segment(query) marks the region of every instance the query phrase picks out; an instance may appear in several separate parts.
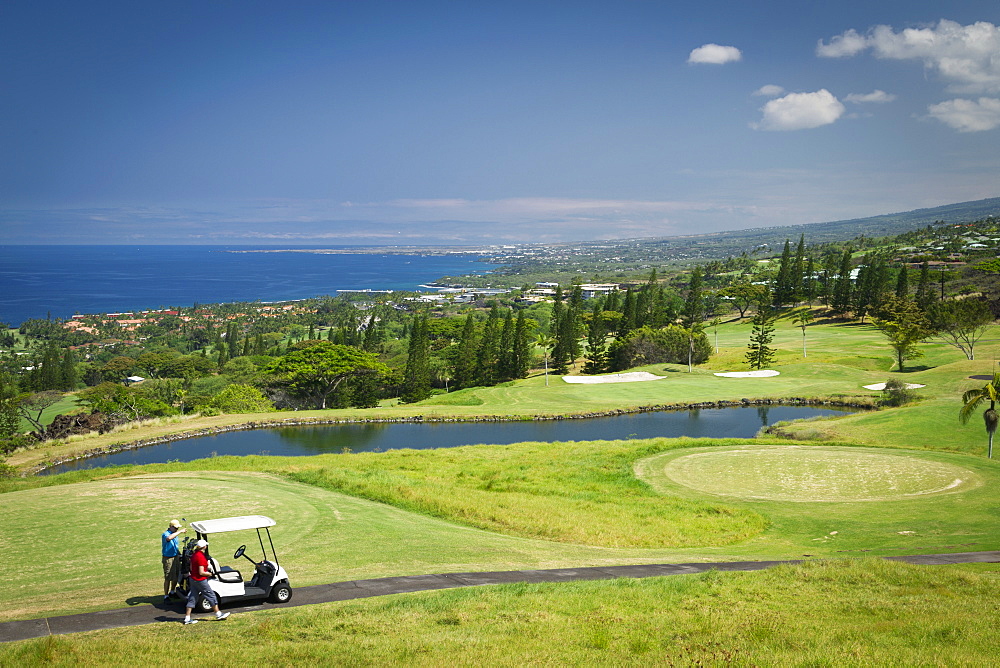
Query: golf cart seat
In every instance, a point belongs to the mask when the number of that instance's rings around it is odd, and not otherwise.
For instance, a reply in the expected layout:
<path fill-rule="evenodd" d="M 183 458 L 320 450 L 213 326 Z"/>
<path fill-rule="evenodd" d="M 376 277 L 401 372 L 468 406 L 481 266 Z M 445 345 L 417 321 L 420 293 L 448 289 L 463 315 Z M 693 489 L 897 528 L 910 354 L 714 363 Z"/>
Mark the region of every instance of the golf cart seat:
<path fill-rule="evenodd" d="M 219 582 L 236 583 L 244 582 L 240 572 L 228 566 L 221 567 L 216 559 L 211 558 L 210 570 L 217 575 Z"/>
<path fill-rule="evenodd" d="M 218 571 L 218 578 L 220 582 L 235 583 L 244 582 L 240 572 L 229 567 L 224 567 Z"/>

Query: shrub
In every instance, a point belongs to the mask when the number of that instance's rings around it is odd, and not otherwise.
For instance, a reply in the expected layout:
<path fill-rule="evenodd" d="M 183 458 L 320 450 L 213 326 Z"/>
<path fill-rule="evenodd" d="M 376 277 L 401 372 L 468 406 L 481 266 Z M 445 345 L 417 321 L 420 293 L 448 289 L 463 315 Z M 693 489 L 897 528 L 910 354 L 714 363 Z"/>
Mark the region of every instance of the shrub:
<path fill-rule="evenodd" d="M 679 326 L 669 325 L 660 329 L 645 327 L 635 330 L 612 344 L 609 349 L 610 365 L 612 371 L 619 371 L 638 366 L 659 363 L 687 364 L 689 349 L 689 331 Z M 694 337 L 694 349 L 691 363 L 698 364 L 705 362 L 710 357 L 711 347 L 707 335 L 703 332 L 697 332 Z"/>
<path fill-rule="evenodd" d="M 260 390 L 250 385 L 238 384 L 233 384 L 228 386 L 208 402 L 208 406 L 224 413 L 251 413 L 270 412 L 275 410 L 273 403 L 264 396 Z"/>
<path fill-rule="evenodd" d="M 19 449 L 27 447 L 36 442 L 36 438 L 29 434 L 13 434 L 7 437 L 0 438 L 0 455 L 9 454 Z"/>
<path fill-rule="evenodd" d="M 894 407 L 903 405 L 914 399 L 914 393 L 908 389 L 906 383 L 896 379 L 890 379 L 885 382 L 885 387 L 882 391 L 882 396 L 880 402 L 884 406 Z"/>

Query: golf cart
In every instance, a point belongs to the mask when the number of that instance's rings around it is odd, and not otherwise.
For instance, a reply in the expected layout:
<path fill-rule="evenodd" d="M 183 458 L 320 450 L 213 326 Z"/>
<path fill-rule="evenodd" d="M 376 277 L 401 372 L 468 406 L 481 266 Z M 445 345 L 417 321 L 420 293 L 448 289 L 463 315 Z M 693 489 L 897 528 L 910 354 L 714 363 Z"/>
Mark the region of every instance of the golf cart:
<path fill-rule="evenodd" d="M 291 599 L 292 592 L 286 572 L 278 563 L 269 528 L 277 523 L 269 517 L 256 515 L 197 521 L 190 523 L 197 533 L 196 537 L 185 540 L 183 570 L 186 577 L 190 569 L 190 557 L 193 552 L 195 540 L 208 539 L 210 534 L 255 529 L 264 557 L 260 562 L 256 562 L 246 555 L 247 545 L 243 544 L 234 552 L 233 559 L 246 558 L 253 566 L 253 576 L 247 582 L 239 570 L 228 566 L 220 567 L 218 561 L 209 554 L 210 545 L 205 552 L 212 575 L 207 581 L 219 600 L 220 604 L 237 601 L 266 599 L 273 603 L 285 603 Z M 198 611 L 207 612 L 213 608 L 200 596 L 195 606 Z M 261 534 L 262 528 L 267 535 L 273 560 L 268 559 L 268 553 Z"/>

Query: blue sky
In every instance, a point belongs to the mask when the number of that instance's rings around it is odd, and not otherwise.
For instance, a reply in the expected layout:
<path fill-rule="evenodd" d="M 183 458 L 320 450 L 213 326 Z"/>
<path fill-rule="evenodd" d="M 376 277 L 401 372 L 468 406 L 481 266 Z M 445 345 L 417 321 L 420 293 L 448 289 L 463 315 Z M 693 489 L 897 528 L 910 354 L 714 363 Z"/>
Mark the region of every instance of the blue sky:
<path fill-rule="evenodd" d="M 13 0 L 0 8 L 0 243 L 475 244 L 645 237 L 826 221 L 888 213 L 1000 195 L 1000 6 L 996 1 L 697 2 L 525 2 L 333 0 L 325 2 L 64 2 Z"/>

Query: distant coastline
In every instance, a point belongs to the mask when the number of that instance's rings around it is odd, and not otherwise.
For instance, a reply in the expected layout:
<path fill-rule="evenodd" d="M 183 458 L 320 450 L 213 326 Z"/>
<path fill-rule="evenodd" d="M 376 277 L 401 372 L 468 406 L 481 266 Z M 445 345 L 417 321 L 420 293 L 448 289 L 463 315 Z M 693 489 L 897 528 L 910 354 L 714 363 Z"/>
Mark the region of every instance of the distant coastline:
<path fill-rule="evenodd" d="M 77 313 L 137 312 L 173 307 L 188 307 L 197 303 L 282 302 L 337 294 L 340 290 L 371 290 L 414 291 L 445 276 L 482 275 L 498 266 L 474 254 L 402 253 L 383 249 L 379 252 L 338 252 L 351 249 L 267 249 L 227 246 L 64 246 L 0 246 L 0 321 L 16 326 L 28 319 L 67 318 Z"/>
<path fill-rule="evenodd" d="M 273 249 L 241 249 L 224 251 L 231 253 L 297 253 L 347 255 L 357 254 L 366 255 L 419 255 L 444 256 L 455 255 L 485 257 L 491 257 L 502 252 L 503 248 L 465 247 L 428 246 L 413 247 L 409 246 L 384 246 L 380 247 L 371 246 L 367 247 L 337 248 L 295 248 Z"/>

